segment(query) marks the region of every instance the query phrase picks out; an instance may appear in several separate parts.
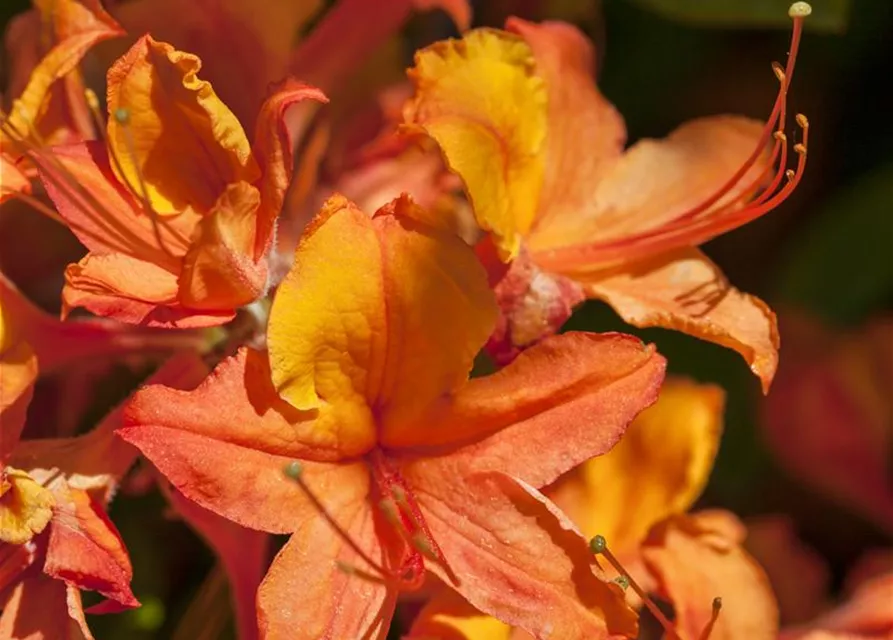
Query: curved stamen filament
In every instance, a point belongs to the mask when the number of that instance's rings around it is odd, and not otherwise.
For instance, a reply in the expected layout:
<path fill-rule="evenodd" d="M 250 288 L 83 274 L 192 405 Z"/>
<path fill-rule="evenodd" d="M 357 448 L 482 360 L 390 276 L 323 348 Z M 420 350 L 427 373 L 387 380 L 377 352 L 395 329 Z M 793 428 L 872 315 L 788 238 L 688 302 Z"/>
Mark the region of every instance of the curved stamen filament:
<path fill-rule="evenodd" d="M 629 585 L 639 597 L 649 611 L 665 630 L 667 637 L 673 640 L 683 640 L 677 631 L 674 624 L 670 622 L 646 592 L 625 569 L 609 549 L 605 538 L 597 534 L 590 542 L 590 549 L 594 554 L 603 556 L 622 577 L 624 583 Z"/>
<path fill-rule="evenodd" d="M 787 114 L 787 95 L 793 75 L 805 17 L 811 12 L 806 2 L 798 2 L 791 6 L 789 13 L 793 20 L 790 50 L 785 68 L 773 62 L 773 71 L 779 82 L 779 89 L 770 115 L 752 152 L 739 168 L 712 194 L 695 206 L 677 214 L 657 227 L 633 235 L 584 246 L 573 246 L 568 248 L 577 258 L 560 259 L 561 249 L 542 257 L 546 262 L 553 260 L 566 266 L 579 260 L 588 264 L 596 263 L 605 267 L 649 257 L 661 252 L 685 247 L 696 246 L 759 217 L 776 207 L 789 196 L 800 181 L 805 165 L 808 134 L 808 123 L 805 117 L 798 114 L 796 123 L 803 131 L 803 141 L 793 147 L 799 159 L 795 171 L 788 169 L 788 139 L 784 132 Z M 761 158 L 768 158 L 768 163 L 758 176 L 742 183 Z M 772 136 L 775 140 L 771 154 L 767 156 L 767 146 Z M 724 197 L 728 199 L 717 207 Z M 775 175 L 768 181 L 770 172 Z"/>

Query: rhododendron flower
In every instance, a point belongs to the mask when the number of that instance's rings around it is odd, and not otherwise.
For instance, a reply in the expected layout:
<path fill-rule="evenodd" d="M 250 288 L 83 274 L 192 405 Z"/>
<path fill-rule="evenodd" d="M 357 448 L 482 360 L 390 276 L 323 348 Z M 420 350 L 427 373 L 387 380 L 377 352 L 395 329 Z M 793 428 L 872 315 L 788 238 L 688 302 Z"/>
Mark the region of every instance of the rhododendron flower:
<path fill-rule="evenodd" d="M 86 623 L 80 590 L 96 591 L 107 599 L 87 609 L 86 613 L 108 613 L 139 605 L 130 588 L 132 570 L 127 552 L 116 529 L 104 511 L 120 479 L 135 460 L 137 451 L 114 436 L 114 431 L 121 423 L 121 409 L 111 414 L 87 435 L 71 438 L 24 441 L 18 444 L 7 460 L 0 463 L 0 625 L 0 636 L 7 638 L 45 638 L 92 637 Z M 193 385 L 207 373 L 198 358 L 185 356 L 171 361 L 156 373 L 152 380 L 177 385 Z"/>
<path fill-rule="evenodd" d="M 385 638 L 398 592 L 420 587 L 426 567 L 478 607 L 540 637 L 595 638 L 635 633 L 636 623 L 619 590 L 595 576 L 585 541 L 555 506 L 536 490 L 576 464 L 610 449 L 637 412 L 653 401 L 663 376 L 663 358 L 634 338 L 615 334 L 568 334 L 547 340 L 495 375 L 467 380 L 474 357 L 492 330 L 496 311 L 484 272 L 470 248 L 406 198 L 398 199 L 371 217 L 335 195 L 307 231 L 297 251 L 293 269 L 277 291 L 270 314 L 267 353 L 243 348 L 192 393 L 152 386 L 135 394 L 120 434 L 144 453 L 186 498 L 247 527 L 292 536 L 272 564 L 258 593 L 260 635 L 270 638 Z"/>
<path fill-rule="evenodd" d="M 196 77 L 201 65 L 198 58 L 145 35 L 109 71 L 107 141 L 53 148 L 52 153 L 35 155 L 46 190 L 71 229 L 91 251 L 82 261 L 67 268 L 63 294 L 64 312 L 81 305 L 94 313 L 132 323 L 181 327 L 220 324 L 233 317 L 236 309 L 259 298 L 266 291 L 266 257 L 292 168 L 292 144 L 282 119 L 287 108 L 301 99 L 325 100 L 318 90 L 289 80 L 277 86 L 262 108 L 252 148 L 234 114 L 218 99 L 210 85 Z"/>
<path fill-rule="evenodd" d="M 0 112 L 0 202 L 30 192 L 32 171 L 24 157 L 28 151 L 37 147 L 89 137 L 92 130 L 89 120 L 84 125 L 84 115 L 89 116 L 77 67 L 84 55 L 97 43 L 123 34 L 122 28 L 96 3 L 61 0 L 49 6 L 41 3 L 39 12 L 25 16 L 11 25 L 7 38 L 8 48 L 15 52 L 9 91 L 15 98 L 7 113 Z M 42 56 L 35 52 L 33 56 L 24 55 L 20 49 L 36 45 L 38 27 L 43 19 L 51 21 L 54 46 Z"/>
<path fill-rule="evenodd" d="M 714 598 L 722 597 L 723 611 L 714 623 L 711 638 L 771 638 L 772 621 L 777 618 L 771 593 L 752 589 L 754 583 L 765 587 L 759 567 L 739 548 L 743 530 L 731 514 L 714 512 L 684 515 L 705 486 L 719 442 L 723 404 L 722 393 L 717 387 L 670 379 L 664 386 L 657 404 L 639 415 L 611 452 L 583 463 L 544 491 L 579 525 L 584 534 L 608 540 L 612 557 L 638 589 L 655 592 L 675 604 L 675 624 L 665 623 L 683 639 L 696 640 L 710 622 Z M 411 633 L 412 638 L 442 637 L 481 640 L 492 638 L 520 639 L 528 636 L 479 613 L 449 593 L 435 597 L 422 611 Z M 639 597 L 630 597 L 633 604 L 641 604 Z"/>
<path fill-rule="evenodd" d="M 805 483 L 821 491 L 841 504 L 859 512 L 889 532 L 893 532 L 893 486 L 890 481 L 893 470 L 893 403 L 889 397 L 893 384 L 893 318 L 877 318 L 856 332 L 837 336 L 814 319 L 793 314 L 782 318 L 782 326 L 791 337 L 785 360 L 779 371 L 777 389 L 763 401 L 761 426 L 770 448 L 787 471 Z"/>
<path fill-rule="evenodd" d="M 786 174 L 785 103 L 807 4 L 794 4 L 794 34 L 787 69 L 776 68 L 781 86 L 776 104 L 766 125 L 736 115 L 701 118 L 683 125 L 664 140 L 642 140 L 624 151 L 624 120 L 593 84 L 594 54 L 592 45 L 575 27 L 562 23 L 534 24 L 511 18 L 505 31 L 482 29 L 469 32 L 463 39 L 440 42 L 417 53 L 415 67 L 408 72 L 417 92 L 405 109 L 407 128 L 424 132 L 438 142 L 449 166 L 461 177 L 480 226 L 489 232 L 501 259 L 513 261 L 497 290 L 504 317 L 490 346 L 495 356 L 504 361 L 558 327 L 585 296 L 604 300 L 632 325 L 671 327 L 740 351 L 767 390 L 776 368 L 778 340 L 774 315 L 764 303 L 733 288 L 697 246 L 761 215 L 779 204 L 797 184 L 805 164 L 807 121 L 798 115 L 804 143 L 795 145 L 799 168 Z"/>

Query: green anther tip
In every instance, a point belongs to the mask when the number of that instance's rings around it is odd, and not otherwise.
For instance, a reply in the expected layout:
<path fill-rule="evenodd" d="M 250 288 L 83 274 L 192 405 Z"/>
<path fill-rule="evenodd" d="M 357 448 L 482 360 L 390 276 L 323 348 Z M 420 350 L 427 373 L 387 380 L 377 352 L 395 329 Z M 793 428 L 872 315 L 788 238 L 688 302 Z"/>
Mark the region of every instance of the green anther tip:
<path fill-rule="evenodd" d="M 292 461 L 286 465 L 283 469 L 283 473 L 288 477 L 292 479 L 297 480 L 301 476 L 303 469 L 301 463 L 298 461 Z"/>
<path fill-rule="evenodd" d="M 722 598 L 720 597 L 715 597 L 713 600 L 712 606 L 714 611 L 719 611 L 722 607 Z"/>
<path fill-rule="evenodd" d="M 589 544 L 591 552 L 595 555 L 602 554 L 606 549 L 607 545 L 605 538 L 601 535 L 597 535 L 593 538 L 592 538 Z"/>
<path fill-rule="evenodd" d="M 629 587 L 630 583 L 629 579 L 625 576 L 621 575 L 614 578 L 613 582 L 619 586 L 622 590 L 626 591 Z"/>
<path fill-rule="evenodd" d="M 114 116 L 115 120 L 120 124 L 126 124 L 129 120 L 130 113 L 128 109 L 122 107 L 115 109 Z"/>

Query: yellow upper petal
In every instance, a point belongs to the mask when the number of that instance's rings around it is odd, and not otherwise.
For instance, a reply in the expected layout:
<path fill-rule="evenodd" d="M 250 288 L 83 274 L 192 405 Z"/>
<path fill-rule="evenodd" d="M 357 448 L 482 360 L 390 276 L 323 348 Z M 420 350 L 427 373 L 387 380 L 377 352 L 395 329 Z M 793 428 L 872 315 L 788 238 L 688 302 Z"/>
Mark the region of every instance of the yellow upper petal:
<path fill-rule="evenodd" d="M 502 31 L 478 28 L 461 39 L 442 41 L 418 52 L 409 75 L 415 86 L 415 97 L 407 104 L 404 116 L 407 123 L 418 126 L 439 144 L 447 163 L 462 179 L 480 225 L 494 234 L 503 257 L 510 258 L 517 254 L 522 236 L 528 232 L 536 214 L 544 173 L 544 154 L 547 124 L 547 94 L 543 81 L 536 75 L 532 51 L 522 39 Z"/>
<path fill-rule="evenodd" d="M 251 154 L 249 142 L 239 122 L 229 109 L 216 95 L 211 85 L 197 77 L 202 62 L 195 56 L 175 49 L 170 45 L 144 35 L 108 72 L 108 102 L 110 116 L 107 129 L 110 152 L 117 158 L 120 168 L 113 163 L 116 175 L 138 196 L 143 196 L 141 180 L 155 211 L 162 214 L 178 213 L 189 206 L 205 212 L 212 207 L 228 184 L 242 180 L 251 183 L 258 178 L 259 171 Z"/>
<path fill-rule="evenodd" d="M 643 541 L 652 525 L 669 516 L 685 512 L 699 496 L 707 481 L 719 443 L 724 397 L 720 388 L 671 378 L 664 385 L 657 403 L 640 414 L 630 426 L 620 441 L 609 453 L 591 460 L 574 471 L 556 486 L 555 500 L 578 524 L 585 535 L 603 534 L 616 553 L 632 551 Z"/>
<path fill-rule="evenodd" d="M 32 479 L 26 472 L 8 467 L 0 471 L 0 535 L 0 541 L 13 544 L 23 544 L 42 531 L 50 521 L 55 500 L 52 493 Z"/>
<path fill-rule="evenodd" d="M 355 437 L 357 451 L 374 445 L 381 430 L 398 432 L 423 427 L 416 420 L 440 396 L 465 383 L 476 354 L 492 330 L 497 310 L 487 284 L 486 275 L 469 246 L 450 234 L 427 226 L 411 217 L 414 205 L 406 199 L 398 200 L 372 219 L 338 195 L 329 201 L 298 247 L 294 267 L 278 289 L 271 312 L 268 334 L 272 378 L 281 396 L 295 407 L 306 410 L 327 406 L 343 414 L 336 422 L 340 441 Z"/>

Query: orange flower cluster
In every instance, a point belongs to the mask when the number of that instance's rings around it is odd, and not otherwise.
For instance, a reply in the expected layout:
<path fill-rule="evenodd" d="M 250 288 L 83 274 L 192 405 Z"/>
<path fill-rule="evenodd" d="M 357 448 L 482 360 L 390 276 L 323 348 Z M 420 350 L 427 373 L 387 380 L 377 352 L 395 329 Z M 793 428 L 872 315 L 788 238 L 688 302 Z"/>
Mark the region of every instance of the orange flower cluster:
<path fill-rule="evenodd" d="M 806 166 L 808 122 L 797 114 L 800 142 L 791 146 L 786 102 L 808 4 L 792 5 L 793 35 L 786 67 L 777 66 L 778 97 L 766 123 L 722 115 L 688 122 L 662 140 L 643 140 L 624 150 L 624 121 L 593 83 L 594 47 L 573 25 L 509 20 L 504 29 L 470 29 L 470 6 L 462 0 L 340 0 L 322 14 L 324 2 L 188 2 L 134 0 L 103 7 L 96 0 L 39 1 L 9 27 L 15 62 L 0 134 L 0 202 L 58 221 L 80 241 L 87 253 L 64 270 L 59 319 L 43 312 L 0 273 L 0 638 L 91 638 L 87 616 L 138 607 L 129 553 L 106 509 L 139 457 L 180 514 L 212 543 L 229 573 L 242 638 L 386 638 L 398 603 L 416 605 L 409 638 L 636 638 L 645 617 L 657 619 L 670 639 L 772 639 L 779 635 L 779 609 L 765 573 L 745 546 L 746 526 L 726 510 L 690 511 L 707 483 L 722 433 L 723 392 L 715 386 L 665 376 L 665 360 L 654 348 L 627 334 L 557 331 L 584 298 L 604 299 L 631 325 L 669 327 L 737 350 L 767 390 L 777 369 L 779 339 L 774 315 L 765 303 L 733 288 L 697 246 L 770 211 L 794 190 Z M 89 430 L 40 423 L 35 382 L 51 376 L 83 395 L 95 371 L 123 361 L 155 368 L 149 380 Z M 463 36 L 420 49 L 404 78 L 373 99 L 353 73 L 418 10 L 446 10 Z M 843 610 L 783 632 L 786 638 L 872 638 L 893 628 L 883 603 L 890 575 L 866 582 Z M 271 563 L 267 560 L 268 533 L 290 536 Z M 83 402 L 66 405 L 71 426 L 84 416 Z M 496 371 L 470 376 L 487 353 Z"/>

